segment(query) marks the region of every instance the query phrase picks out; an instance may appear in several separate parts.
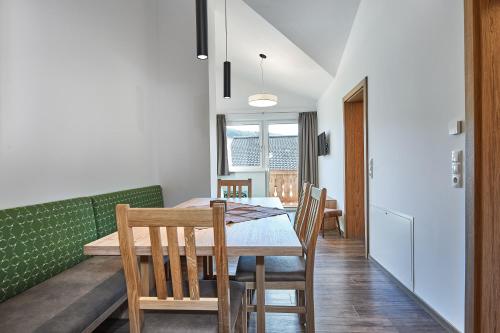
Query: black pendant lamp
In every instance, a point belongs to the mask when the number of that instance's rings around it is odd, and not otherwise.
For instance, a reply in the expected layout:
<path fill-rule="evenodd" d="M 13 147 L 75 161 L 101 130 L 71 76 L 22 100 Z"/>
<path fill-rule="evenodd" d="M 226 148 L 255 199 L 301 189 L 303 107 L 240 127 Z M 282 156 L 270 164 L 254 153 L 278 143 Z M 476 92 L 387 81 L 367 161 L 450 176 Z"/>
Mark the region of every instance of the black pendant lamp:
<path fill-rule="evenodd" d="M 224 98 L 226 99 L 230 99 L 231 97 L 231 62 L 227 61 L 225 61 L 224 64 Z"/>
<path fill-rule="evenodd" d="M 196 21 L 197 43 L 197 58 L 205 61 L 208 57 L 208 30 L 207 7 L 207 0 L 196 0 Z"/>
<path fill-rule="evenodd" d="M 230 99 L 231 97 L 231 62 L 228 61 L 227 53 L 228 55 L 227 38 L 227 0 L 225 0 L 225 39 L 226 55 L 226 59 L 224 62 L 224 94 L 224 98 L 226 99 Z"/>

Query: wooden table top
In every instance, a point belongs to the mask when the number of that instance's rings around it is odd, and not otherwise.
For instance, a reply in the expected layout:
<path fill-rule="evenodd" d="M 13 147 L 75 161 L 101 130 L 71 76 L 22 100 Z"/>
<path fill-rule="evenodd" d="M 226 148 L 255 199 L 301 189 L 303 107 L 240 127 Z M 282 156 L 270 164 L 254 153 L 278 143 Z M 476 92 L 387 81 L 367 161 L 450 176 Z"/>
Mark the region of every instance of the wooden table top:
<path fill-rule="evenodd" d="M 272 217 L 238 223 L 231 223 L 226 226 L 226 232 L 228 256 L 302 256 L 302 247 L 295 233 L 287 215 L 279 215 Z M 109 235 L 85 245 L 84 250 L 85 255 L 120 255 L 117 231 Z M 213 255 L 213 232 L 211 227 L 206 229 L 197 229 L 195 233 L 198 255 L 203 256 Z M 133 228 L 137 255 L 151 255 L 149 235 L 147 228 Z M 279 198 L 266 197 L 264 198 L 250 198 L 232 199 L 228 201 L 268 207 L 283 208 Z M 182 208 L 205 205 L 209 205 L 210 198 L 196 198 L 185 202 L 175 207 Z M 180 254 L 184 255 L 184 239 L 183 228 L 178 229 Z M 166 229 L 162 228 L 161 232 L 164 255 L 168 255 Z"/>

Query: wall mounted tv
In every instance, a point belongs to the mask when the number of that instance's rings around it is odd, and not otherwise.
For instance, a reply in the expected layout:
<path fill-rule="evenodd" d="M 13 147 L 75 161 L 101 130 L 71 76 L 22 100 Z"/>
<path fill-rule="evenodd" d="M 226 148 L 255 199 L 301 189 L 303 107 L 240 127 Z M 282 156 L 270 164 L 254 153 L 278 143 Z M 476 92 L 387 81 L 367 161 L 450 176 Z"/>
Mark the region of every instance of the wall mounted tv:
<path fill-rule="evenodd" d="M 329 144 L 327 141 L 327 137 L 325 133 L 325 131 L 318 136 L 318 155 L 320 156 L 324 156 L 329 154 Z"/>

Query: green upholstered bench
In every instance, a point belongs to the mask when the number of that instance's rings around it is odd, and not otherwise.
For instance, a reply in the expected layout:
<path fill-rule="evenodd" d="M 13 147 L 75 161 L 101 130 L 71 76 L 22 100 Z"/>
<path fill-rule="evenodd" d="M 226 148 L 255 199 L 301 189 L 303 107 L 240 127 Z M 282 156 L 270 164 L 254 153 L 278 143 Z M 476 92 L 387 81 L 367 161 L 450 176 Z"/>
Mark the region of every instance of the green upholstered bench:
<path fill-rule="evenodd" d="M 119 300 L 123 303 L 125 293 L 123 273 L 119 257 L 89 258 L 83 255 L 83 245 L 97 238 L 93 208 L 90 197 L 67 200 L 11 209 L 0 211 L 0 304 L 0 325 L 5 332 L 33 332 L 50 320 L 59 316 L 71 305 L 80 307 L 78 316 L 84 321 L 67 321 L 64 332 L 82 331 L 98 318 L 93 311 L 83 306 L 82 297 L 98 288 L 110 278 L 117 282 L 114 287 L 109 289 L 110 293 L 94 300 L 93 308 L 111 306 Z"/>
<path fill-rule="evenodd" d="M 91 197 L 96 222 L 97 232 L 97 238 L 101 238 L 116 231 L 115 208 L 117 204 L 128 204 L 134 208 L 163 208 L 164 204 L 161 185 L 147 187 L 122 191 L 99 195 Z"/>
<path fill-rule="evenodd" d="M 0 211 L 0 330 L 7 332 L 74 332 L 91 331 L 126 300 L 126 289 L 120 257 L 95 257 L 89 258 L 83 255 L 83 245 L 103 236 L 113 231 L 115 203 L 127 203 L 137 207 L 163 206 L 163 199 L 160 185 L 85 198 L 80 198 L 11 209 Z"/>

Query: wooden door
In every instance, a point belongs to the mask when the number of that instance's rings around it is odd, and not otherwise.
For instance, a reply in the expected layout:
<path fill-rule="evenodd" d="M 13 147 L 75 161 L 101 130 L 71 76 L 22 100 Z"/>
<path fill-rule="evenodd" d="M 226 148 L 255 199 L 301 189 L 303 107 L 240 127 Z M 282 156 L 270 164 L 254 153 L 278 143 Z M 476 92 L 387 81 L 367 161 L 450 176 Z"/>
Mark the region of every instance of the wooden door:
<path fill-rule="evenodd" d="M 345 219 L 346 237 L 356 239 L 365 239 L 365 184 L 364 167 L 365 163 L 364 134 L 364 101 L 359 102 L 344 102 L 344 109 L 345 150 Z"/>

